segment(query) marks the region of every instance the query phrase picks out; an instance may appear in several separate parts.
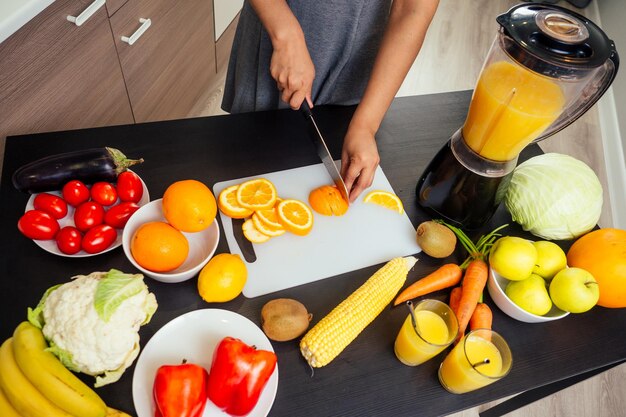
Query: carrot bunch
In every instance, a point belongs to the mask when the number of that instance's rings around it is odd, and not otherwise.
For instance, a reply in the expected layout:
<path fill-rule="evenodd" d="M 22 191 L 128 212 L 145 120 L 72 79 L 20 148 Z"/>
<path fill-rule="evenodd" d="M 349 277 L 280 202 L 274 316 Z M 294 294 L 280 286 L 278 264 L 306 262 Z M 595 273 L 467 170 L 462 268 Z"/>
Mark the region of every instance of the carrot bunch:
<path fill-rule="evenodd" d="M 479 239 L 476 244 L 460 229 L 440 221 L 453 231 L 469 255 L 467 259 L 459 267 L 465 271 L 460 290 L 453 290 L 457 294 L 451 294 L 451 307 L 457 316 L 459 327 L 458 341 L 463 337 L 468 326 L 472 329 L 481 328 L 491 328 L 492 320 L 492 313 L 489 307 L 482 302 L 482 296 L 488 277 L 487 257 L 495 240 L 501 235 L 496 233 L 508 225 L 502 225 Z"/>
<path fill-rule="evenodd" d="M 488 275 L 487 257 L 492 245 L 499 236 L 497 232 L 509 225 L 503 225 L 483 236 L 474 244 L 470 238 L 460 229 L 439 220 L 435 220 L 453 231 L 469 255 L 467 259 L 460 265 L 450 263 L 442 266 L 430 274 L 414 283 L 401 292 L 394 301 L 395 306 L 406 301 L 443 289 L 453 287 L 450 296 L 450 306 L 457 316 L 459 324 L 459 333 L 458 340 L 463 337 L 468 326 L 472 329 L 479 328 L 491 328 L 492 313 L 489 307 L 482 302 L 482 294 L 487 281 Z"/>

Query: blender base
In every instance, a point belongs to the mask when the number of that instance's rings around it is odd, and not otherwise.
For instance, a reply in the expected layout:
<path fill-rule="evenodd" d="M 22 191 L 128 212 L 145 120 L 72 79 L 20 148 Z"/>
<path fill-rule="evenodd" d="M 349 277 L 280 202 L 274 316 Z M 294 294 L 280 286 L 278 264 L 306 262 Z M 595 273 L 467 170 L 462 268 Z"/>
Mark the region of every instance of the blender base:
<path fill-rule="evenodd" d="M 512 174 L 512 170 L 501 176 L 485 176 L 470 170 L 459 161 L 452 149 L 453 138 L 444 145 L 429 164 L 416 185 L 417 203 L 435 218 L 442 218 L 456 226 L 466 230 L 475 230 L 484 226 L 494 214 L 506 192 Z"/>

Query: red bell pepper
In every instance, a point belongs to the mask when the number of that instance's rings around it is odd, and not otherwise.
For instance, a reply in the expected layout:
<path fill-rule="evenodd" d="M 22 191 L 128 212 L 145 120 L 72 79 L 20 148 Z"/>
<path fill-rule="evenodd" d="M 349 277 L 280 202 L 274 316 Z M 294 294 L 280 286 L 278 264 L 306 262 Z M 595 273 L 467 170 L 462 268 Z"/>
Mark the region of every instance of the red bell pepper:
<path fill-rule="evenodd" d="M 184 362 L 180 365 L 164 365 L 158 368 L 155 379 L 153 389 L 153 393 L 156 404 L 156 408 L 155 417 L 200 417 L 205 407 L 207 399 L 207 389 L 208 373 L 202 366 Z"/>
<path fill-rule="evenodd" d="M 225 337 L 219 344 L 214 352 L 208 382 L 208 397 L 214 404 L 232 416 L 245 416 L 256 406 L 260 395 L 276 366 L 277 358 L 273 352 L 264 350 L 257 350 L 254 346 L 250 346 L 238 339 L 231 337 Z"/>

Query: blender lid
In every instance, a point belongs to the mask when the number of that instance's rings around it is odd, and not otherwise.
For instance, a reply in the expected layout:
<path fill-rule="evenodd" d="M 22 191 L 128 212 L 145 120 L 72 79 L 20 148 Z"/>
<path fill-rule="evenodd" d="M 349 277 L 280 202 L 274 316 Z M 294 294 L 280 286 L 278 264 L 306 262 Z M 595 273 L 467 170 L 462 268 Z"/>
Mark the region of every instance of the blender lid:
<path fill-rule="evenodd" d="M 616 50 L 614 44 L 599 27 L 585 17 L 567 9 L 553 5 L 534 3 L 515 6 L 506 13 L 497 17 L 497 21 L 507 35 L 515 41 L 515 45 L 510 45 L 506 49 L 507 53 L 514 59 L 531 68 L 536 66 L 541 67 L 547 63 L 558 66 L 583 69 L 590 69 L 602 66 Z M 538 58 L 544 62 L 535 62 Z"/>

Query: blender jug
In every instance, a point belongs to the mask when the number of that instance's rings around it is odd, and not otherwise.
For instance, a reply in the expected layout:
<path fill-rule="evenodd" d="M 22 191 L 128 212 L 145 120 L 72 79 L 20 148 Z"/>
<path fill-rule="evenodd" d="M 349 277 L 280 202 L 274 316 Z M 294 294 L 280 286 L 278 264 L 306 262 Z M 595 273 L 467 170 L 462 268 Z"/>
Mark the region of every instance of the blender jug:
<path fill-rule="evenodd" d="M 416 189 L 418 204 L 436 216 L 440 216 L 465 229 L 478 229 L 490 219 L 503 197 L 520 152 L 530 143 L 542 140 L 566 127 L 587 111 L 606 91 L 615 77 L 620 62 L 614 44 L 601 29 L 581 15 L 557 6 L 533 3 L 517 5 L 496 19 L 500 27 L 483 66 L 473 94 L 465 123 L 449 140 L 429 164 L 419 180 Z"/>

